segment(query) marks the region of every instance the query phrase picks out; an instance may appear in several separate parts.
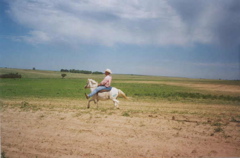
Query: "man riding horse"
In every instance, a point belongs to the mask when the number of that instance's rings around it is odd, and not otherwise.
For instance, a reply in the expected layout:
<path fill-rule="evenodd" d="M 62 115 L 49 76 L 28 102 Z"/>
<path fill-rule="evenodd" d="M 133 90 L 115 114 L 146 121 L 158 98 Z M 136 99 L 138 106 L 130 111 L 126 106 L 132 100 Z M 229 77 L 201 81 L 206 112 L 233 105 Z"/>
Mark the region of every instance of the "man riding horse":
<path fill-rule="evenodd" d="M 109 75 L 113 73 L 111 71 L 110 69 L 106 69 L 105 72 L 105 77 L 99 85 L 98 83 L 98 87 L 95 89 L 89 94 L 87 95 L 85 92 L 86 99 L 88 99 L 100 91 L 105 90 L 109 91 L 113 88 L 111 86 L 112 76 Z"/>

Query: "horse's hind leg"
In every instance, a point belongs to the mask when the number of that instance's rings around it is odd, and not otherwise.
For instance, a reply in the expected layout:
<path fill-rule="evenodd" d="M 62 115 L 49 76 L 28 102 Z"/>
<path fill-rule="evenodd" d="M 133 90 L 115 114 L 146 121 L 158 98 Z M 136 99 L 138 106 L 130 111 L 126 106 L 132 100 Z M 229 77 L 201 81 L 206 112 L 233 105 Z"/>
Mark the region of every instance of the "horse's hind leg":
<path fill-rule="evenodd" d="M 114 104 L 117 109 L 119 109 L 119 104 L 118 106 L 119 102 L 117 99 L 113 99 Z"/>

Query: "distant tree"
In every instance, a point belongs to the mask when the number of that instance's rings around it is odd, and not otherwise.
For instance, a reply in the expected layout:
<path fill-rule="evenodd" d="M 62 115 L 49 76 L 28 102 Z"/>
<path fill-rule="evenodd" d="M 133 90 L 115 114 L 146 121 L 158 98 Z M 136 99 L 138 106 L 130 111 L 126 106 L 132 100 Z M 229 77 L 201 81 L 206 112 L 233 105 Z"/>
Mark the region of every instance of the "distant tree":
<path fill-rule="evenodd" d="M 64 72 L 68 72 L 70 71 L 66 69 L 62 69 L 59 71 Z"/>
<path fill-rule="evenodd" d="M 36 70 L 34 66 L 33 69 L 34 70 Z"/>
<path fill-rule="evenodd" d="M 103 74 L 103 72 L 95 71 L 96 72 L 92 72 L 92 74 Z"/>
<path fill-rule="evenodd" d="M 71 69 L 67 70 L 69 69 L 61 69 L 60 72 L 65 72 L 76 73 L 89 74 L 104 74 L 101 72 L 96 71 L 94 72 L 86 70 L 81 70 Z"/>
<path fill-rule="evenodd" d="M 62 79 L 66 76 L 68 75 L 66 74 L 61 74 L 62 78 Z"/>

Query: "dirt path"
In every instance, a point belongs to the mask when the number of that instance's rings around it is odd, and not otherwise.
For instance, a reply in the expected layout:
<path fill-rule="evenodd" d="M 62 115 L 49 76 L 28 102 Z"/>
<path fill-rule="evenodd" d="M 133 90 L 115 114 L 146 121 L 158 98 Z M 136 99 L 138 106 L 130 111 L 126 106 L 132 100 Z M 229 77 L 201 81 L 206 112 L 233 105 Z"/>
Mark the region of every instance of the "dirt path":
<path fill-rule="evenodd" d="M 61 101 L 32 101 L 28 101 L 29 105 L 45 105 L 50 107 L 36 110 L 13 107 L 20 102 L 4 101 L 5 105 L 1 113 L 1 125 L 2 149 L 8 157 L 15 158 L 21 157 L 38 158 L 46 157 L 51 158 L 76 158 L 80 157 L 107 158 L 119 157 L 119 158 L 142 157 L 198 157 L 202 156 L 213 157 L 217 156 L 228 157 L 233 157 L 240 156 L 240 124 L 236 121 L 230 121 L 227 116 L 235 111 L 235 115 L 240 113 L 233 109 L 225 109 L 225 119 L 217 120 L 220 125 L 223 131 L 216 131 L 217 126 L 213 125 L 218 117 L 205 117 L 197 115 L 166 112 L 167 111 L 178 111 L 180 107 L 191 112 L 191 105 L 175 104 L 165 103 L 161 105 L 157 104 L 123 102 L 120 110 L 113 109 L 110 102 L 101 103 L 100 108 L 85 109 L 85 102 L 81 101 L 75 101 L 62 103 L 63 105 L 59 105 Z M 150 112 L 144 110 L 148 108 L 153 108 L 161 107 L 164 111 Z M 131 112 L 130 106 L 140 111 L 132 110 Z M 81 108 L 77 109 L 78 105 Z"/>

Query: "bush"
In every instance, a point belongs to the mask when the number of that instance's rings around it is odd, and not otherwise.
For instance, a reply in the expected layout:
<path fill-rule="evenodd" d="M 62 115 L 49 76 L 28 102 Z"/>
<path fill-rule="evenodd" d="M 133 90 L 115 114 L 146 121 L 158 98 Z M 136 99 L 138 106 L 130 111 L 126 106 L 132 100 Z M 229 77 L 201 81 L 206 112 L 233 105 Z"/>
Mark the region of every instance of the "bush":
<path fill-rule="evenodd" d="M 1 153 L 1 157 L 4 158 L 8 158 L 5 153 L 4 151 L 2 152 Z"/>
<path fill-rule="evenodd" d="M 68 75 L 66 74 L 61 74 L 62 78 L 63 78 Z"/>
<path fill-rule="evenodd" d="M 13 74 L 15 73 L 10 73 L 8 74 L 4 74 L 0 75 L 0 78 L 20 78 L 23 77 L 19 74 L 17 73 Z"/>

